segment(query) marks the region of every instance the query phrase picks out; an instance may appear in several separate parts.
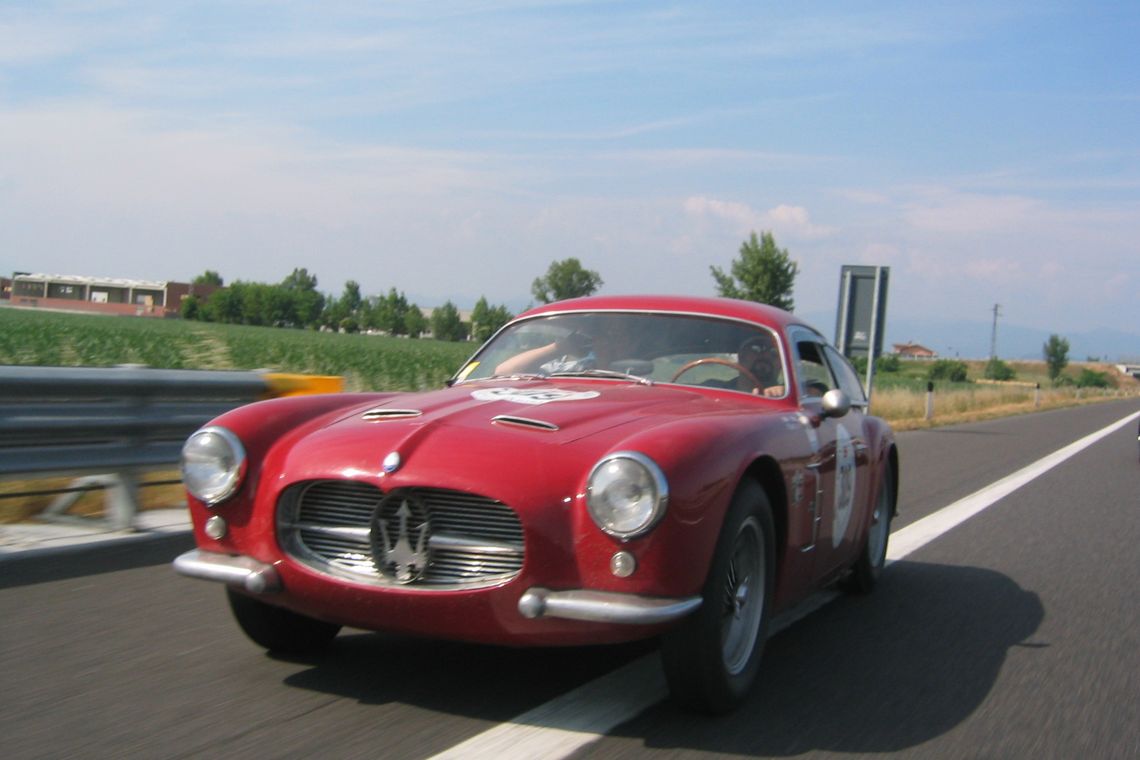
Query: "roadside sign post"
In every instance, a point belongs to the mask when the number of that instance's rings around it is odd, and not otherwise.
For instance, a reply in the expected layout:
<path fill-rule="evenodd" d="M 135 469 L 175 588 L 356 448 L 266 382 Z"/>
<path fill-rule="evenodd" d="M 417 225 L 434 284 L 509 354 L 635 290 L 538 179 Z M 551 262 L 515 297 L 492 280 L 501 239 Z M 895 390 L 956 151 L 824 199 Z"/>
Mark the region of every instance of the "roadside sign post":
<path fill-rule="evenodd" d="M 871 396 L 874 376 L 875 361 L 882 353 L 889 275 L 889 267 L 844 265 L 841 269 L 835 343 L 840 352 L 848 358 L 867 357 L 866 390 L 869 402 Z"/>

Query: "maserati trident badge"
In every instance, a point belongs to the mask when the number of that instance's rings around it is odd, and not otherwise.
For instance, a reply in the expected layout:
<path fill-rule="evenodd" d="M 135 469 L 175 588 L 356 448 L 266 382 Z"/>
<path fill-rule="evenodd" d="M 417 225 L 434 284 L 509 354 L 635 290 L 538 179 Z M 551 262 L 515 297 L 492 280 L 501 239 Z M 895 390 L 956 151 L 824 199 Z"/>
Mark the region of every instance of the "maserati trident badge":
<path fill-rule="evenodd" d="M 378 569 L 383 576 L 400 584 L 410 584 L 422 577 L 428 566 L 430 527 L 425 505 L 415 496 L 398 496 L 386 499 L 379 505 L 372 519 L 371 536 L 375 561 Z"/>

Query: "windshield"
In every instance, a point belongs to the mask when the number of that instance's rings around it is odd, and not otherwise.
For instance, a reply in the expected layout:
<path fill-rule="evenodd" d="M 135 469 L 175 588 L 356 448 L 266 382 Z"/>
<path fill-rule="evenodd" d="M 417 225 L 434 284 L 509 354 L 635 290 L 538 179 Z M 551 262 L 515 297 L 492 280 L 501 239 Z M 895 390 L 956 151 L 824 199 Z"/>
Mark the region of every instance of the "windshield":
<path fill-rule="evenodd" d="M 591 312 L 542 316 L 518 322 L 500 332 L 470 360 L 455 379 L 460 382 L 496 377 L 616 374 L 654 381 L 723 388 L 776 397 L 785 396 L 784 363 L 778 340 L 769 328 L 736 321 L 683 315 L 612 312 Z"/>

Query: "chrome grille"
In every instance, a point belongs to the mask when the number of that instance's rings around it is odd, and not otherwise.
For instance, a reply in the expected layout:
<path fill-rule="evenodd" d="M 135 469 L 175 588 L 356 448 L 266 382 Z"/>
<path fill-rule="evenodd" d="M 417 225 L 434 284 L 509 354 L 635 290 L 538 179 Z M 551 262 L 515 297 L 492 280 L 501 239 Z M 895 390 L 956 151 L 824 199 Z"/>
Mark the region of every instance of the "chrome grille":
<path fill-rule="evenodd" d="M 285 493 L 278 507 L 278 533 L 285 550 L 303 563 L 322 572 L 379 585 L 407 588 L 464 588 L 496 584 L 514 577 L 522 568 L 524 550 L 522 526 L 514 511 L 500 502 L 482 496 L 444 489 L 426 488 L 398 489 L 387 494 L 370 484 L 354 481 L 316 481 L 292 488 Z M 372 527 L 384 507 L 400 500 L 413 500 L 426 513 L 429 535 L 427 542 L 429 560 L 425 572 L 412 583 L 400 583 L 381 572 L 383 543 Z"/>

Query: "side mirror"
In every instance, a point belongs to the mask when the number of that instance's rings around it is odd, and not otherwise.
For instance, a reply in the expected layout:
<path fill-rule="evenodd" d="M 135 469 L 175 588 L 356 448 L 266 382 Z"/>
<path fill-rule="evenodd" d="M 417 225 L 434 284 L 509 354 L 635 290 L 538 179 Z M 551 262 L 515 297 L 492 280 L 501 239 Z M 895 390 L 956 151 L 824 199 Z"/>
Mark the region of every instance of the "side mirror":
<path fill-rule="evenodd" d="M 845 392 L 837 388 L 827 391 L 822 398 L 822 409 L 825 417 L 833 417 L 837 418 L 845 416 L 850 410 L 851 406 L 851 401 Z"/>

